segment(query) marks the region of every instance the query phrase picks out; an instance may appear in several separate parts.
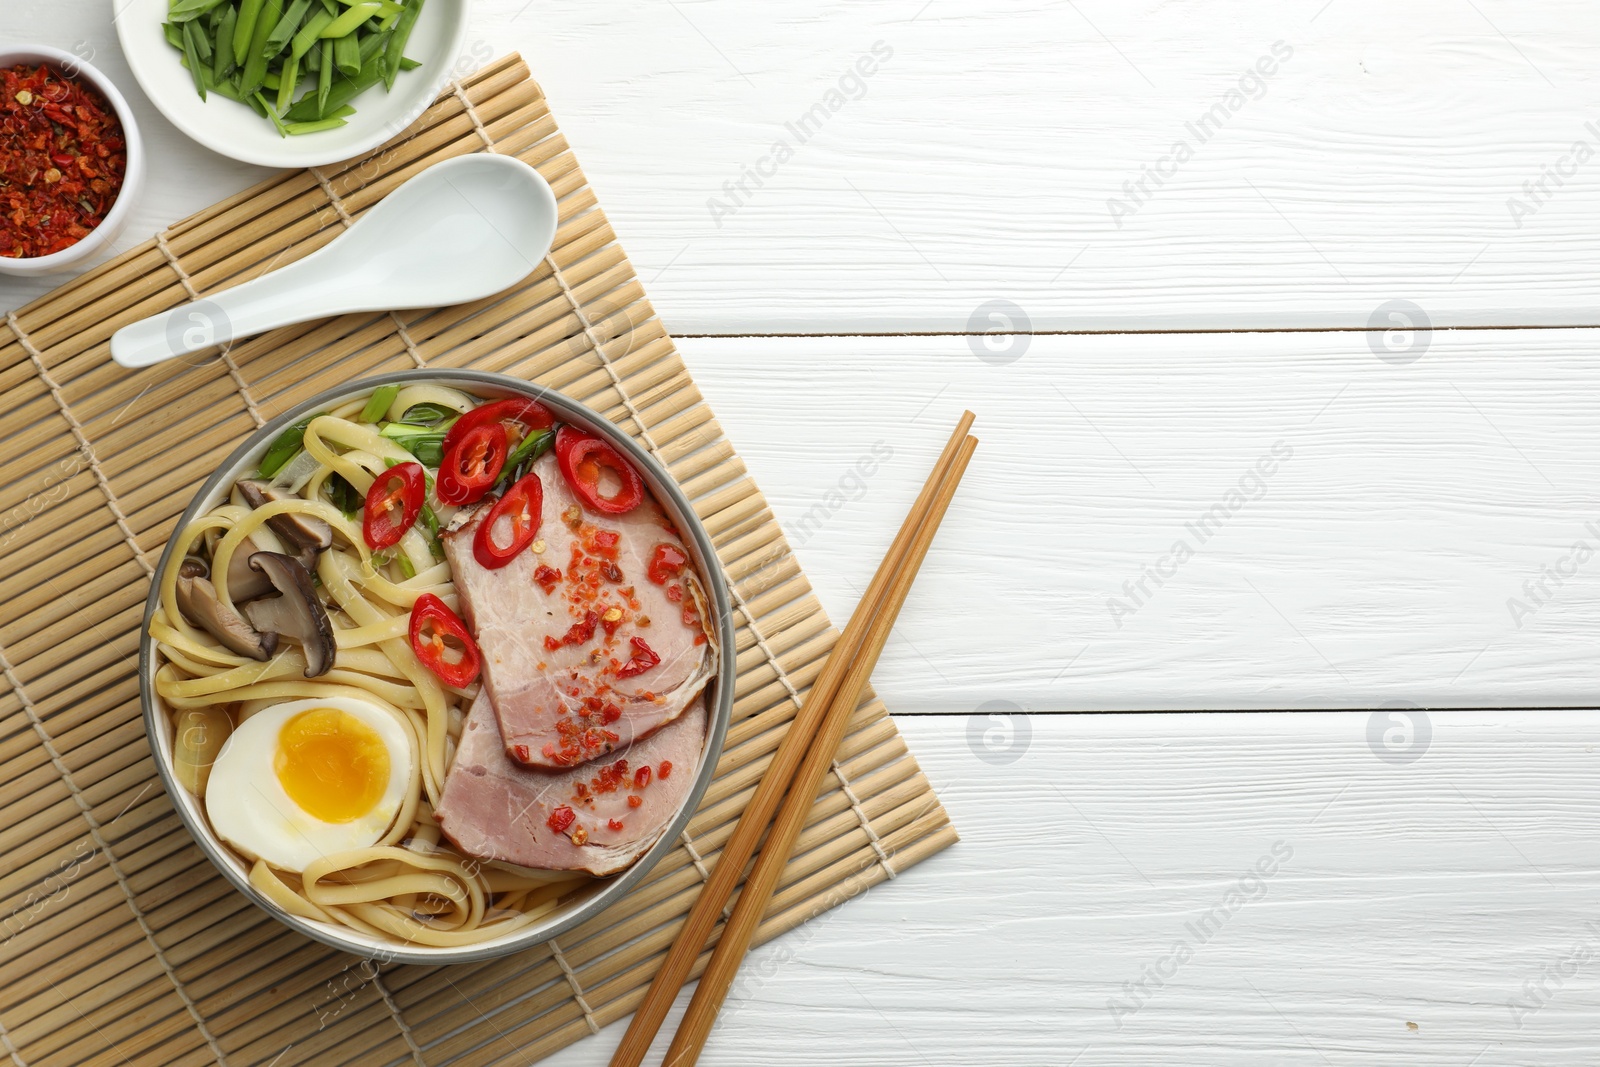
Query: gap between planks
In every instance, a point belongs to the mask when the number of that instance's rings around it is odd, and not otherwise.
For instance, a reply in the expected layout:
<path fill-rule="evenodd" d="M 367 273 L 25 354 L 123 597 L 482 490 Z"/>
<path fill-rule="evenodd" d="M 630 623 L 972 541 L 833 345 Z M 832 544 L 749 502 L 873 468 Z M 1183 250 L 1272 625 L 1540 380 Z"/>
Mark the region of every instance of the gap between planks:
<path fill-rule="evenodd" d="M 698 333 L 674 332 L 670 335 L 676 340 L 851 338 L 867 339 L 1012 336 L 1204 336 L 1244 334 L 1268 334 L 1383 333 L 1393 327 L 1377 328 L 1342 326 L 1309 326 L 1305 327 L 1170 328 L 1093 330 L 1047 329 L 1016 331 L 963 331 L 941 330 L 855 331 Z M 1600 324 L 1530 324 L 1497 325 L 1439 325 L 1411 327 L 1417 333 L 1517 331 L 1555 331 L 1600 329 Z"/>

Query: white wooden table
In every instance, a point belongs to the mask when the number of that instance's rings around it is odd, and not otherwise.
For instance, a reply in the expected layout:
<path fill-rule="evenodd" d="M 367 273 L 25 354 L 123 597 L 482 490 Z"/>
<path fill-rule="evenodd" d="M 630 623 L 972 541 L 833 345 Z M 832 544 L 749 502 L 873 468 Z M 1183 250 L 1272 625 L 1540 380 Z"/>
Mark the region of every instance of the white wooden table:
<path fill-rule="evenodd" d="M 514 48 L 526 55 L 667 323 L 837 618 L 845 617 L 957 411 L 975 408 L 984 444 L 875 680 L 966 838 L 959 846 L 755 954 L 704 1062 L 931 1064 L 1594 1064 L 1600 1056 L 1600 724 L 1589 708 L 1600 679 L 1600 312 L 1600 18 L 1580 0 L 1306 0 L 1171 5 L 1151 0 L 917 0 L 799 5 L 743 0 L 477 0 L 465 65 Z M 0 8 L 0 35 L 77 47 L 128 89 L 153 149 L 152 184 L 123 246 L 261 176 L 194 146 L 159 118 L 131 84 L 101 0 L 14 0 Z M 550 1061 L 602 1063 L 617 1028 Z M 0 305 L 16 305 L 46 288 L 3 282 Z M 893 453 L 864 481 L 850 468 L 875 448 Z"/>

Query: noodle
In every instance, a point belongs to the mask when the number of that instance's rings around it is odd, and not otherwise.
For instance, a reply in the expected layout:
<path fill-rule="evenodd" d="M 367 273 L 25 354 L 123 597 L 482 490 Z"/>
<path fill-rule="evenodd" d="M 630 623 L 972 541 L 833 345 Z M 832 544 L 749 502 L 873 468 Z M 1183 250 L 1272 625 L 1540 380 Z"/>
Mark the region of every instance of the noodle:
<path fill-rule="evenodd" d="M 431 592 L 455 609 L 458 603 L 448 564 L 436 561 L 428 539 L 418 527 L 408 530 L 394 550 L 374 555 L 354 522 L 328 500 L 335 476 L 363 496 L 386 467 L 413 457 L 370 426 L 353 421 L 365 403 L 354 400 L 309 421 L 291 477 L 300 485 L 279 485 L 293 495 L 250 509 L 234 488 L 229 499 L 176 533 L 167 568 L 158 576 L 159 604 L 148 627 L 159 653 L 154 688 L 172 715 L 199 708 L 222 708 L 235 727 L 270 705 L 293 699 L 355 698 L 385 711 L 402 725 L 410 750 L 410 777 L 396 820 L 373 846 L 324 855 L 298 874 L 249 860 L 249 883 L 276 906 L 297 917 L 346 927 L 374 937 L 432 946 L 467 945 L 497 938 L 538 921 L 591 879 L 579 873 L 530 871 L 500 866 L 463 856 L 444 840 L 432 815 L 469 706 L 479 687 L 447 688 L 417 657 L 408 641 L 409 613 L 419 596 Z M 221 606 L 237 611 L 226 583 L 229 564 L 248 538 L 255 551 L 292 552 L 266 523 L 280 515 L 301 515 L 328 523 L 335 539 L 315 563 L 337 650 L 333 668 L 316 678 L 305 678 L 307 659 L 299 644 L 285 644 L 266 662 L 239 655 L 187 620 L 177 606 L 178 569 L 190 554 L 209 555 L 209 578 Z M 389 410 L 395 417 L 422 403 L 465 412 L 477 401 L 453 389 L 420 385 L 401 388 Z"/>

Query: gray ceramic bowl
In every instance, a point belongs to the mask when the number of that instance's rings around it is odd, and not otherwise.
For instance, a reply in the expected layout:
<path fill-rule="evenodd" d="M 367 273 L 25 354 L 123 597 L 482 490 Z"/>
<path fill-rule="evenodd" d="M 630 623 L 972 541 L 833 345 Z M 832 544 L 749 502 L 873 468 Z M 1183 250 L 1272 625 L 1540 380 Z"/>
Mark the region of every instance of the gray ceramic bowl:
<path fill-rule="evenodd" d="M 711 723 L 695 782 L 681 809 L 660 840 L 623 873 L 595 882 L 582 894 L 536 924 L 491 941 L 464 947 L 420 946 L 366 936 L 351 929 L 296 917 L 281 910 L 249 885 L 247 865 L 209 828 L 199 802 L 173 775 L 173 731 L 168 711 L 154 690 L 153 678 L 161 663 L 155 643 L 148 635 L 148 623 L 160 600 L 154 584 L 147 600 L 140 656 L 140 687 L 146 730 L 160 777 L 181 819 L 214 865 L 246 897 L 289 927 L 329 946 L 382 961 L 429 964 L 470 962 L 507 955 L 558 936 L 602 912 L 640 882 L 677 841 L 713 777 L 731 715 L 734 673 L 734 642 L 727 586 L 706 530 L 681 489 L 656 460 L 596 412 L 559 394 L 508 376 L 468 370 L 415 370 L 365 378 L 309 399 L 260 428 L 219 465 L 178 521 L 177 531 L 218 504 L 236 479 L 254 468 L 268 445 L 283 429 L 299 419 L 389 383 L 429 381 L 488 399 L 529 395 L 546 405 L 559 421 L 579 426 L 609 441 L 631 460 L 656 498 L 680 530 L 713 599 L 724 654 L 711 693 Z M 156 571 L 163 574 L 174 544 L 169 540 Z"/>

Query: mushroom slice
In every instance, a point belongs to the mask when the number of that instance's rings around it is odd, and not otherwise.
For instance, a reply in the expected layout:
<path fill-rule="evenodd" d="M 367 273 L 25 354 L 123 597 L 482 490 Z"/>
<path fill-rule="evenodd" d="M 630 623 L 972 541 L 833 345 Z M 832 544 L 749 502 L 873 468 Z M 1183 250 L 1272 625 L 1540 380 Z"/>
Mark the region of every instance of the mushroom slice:
<path fill-rule="evenodd" d="M 249 558 L 260 550 L 259 546 L 247 536 L 241 542 L 231 558 L 227 570 L 229 597 L 237 604 L 273 593 L 275 588 L 264 574 L 250 567 Z"/>
<path fill-rule="evenodd" d="M 308 515 L 289 513 L 272 517 L 266 522 L 273 530 L 296 546 L 318 552 L 326 549 L 332 545 L 332 529 L 327 522 Z M 271 502 L 295 498 L 294 494 L 263 481 L 246 479 L 237 482 L 236 486 L 247 503 L 254 509 Z"/>
<path fill-rule="evenodd" d="M 318 677 L 332 669 L 336 651 L 334 633 L 326 611 L 315 592 L 308 569 L 292 556 L 271 552 L 257 552 L 249 557 L 249 565 L 266 576 L 280 595 L 251 601 L 243 607 L 252 624 L 260 630 L 295 639 L 302 645 L 306 660 L 305 678 Z"/>
<path fill-rule="evenodd" d="M 278 635 L 272 632 L 259 632 L 234 611 L 222 604 L 212 584 L 202 572 L 206 570 L 204 562 L 189 556 L 181 564 L 176 586 L 176 599 L 180 612 L 193 624 L 209 632 L 233 653 L 261 661 L 268 660 L 277 647 Z"/>

